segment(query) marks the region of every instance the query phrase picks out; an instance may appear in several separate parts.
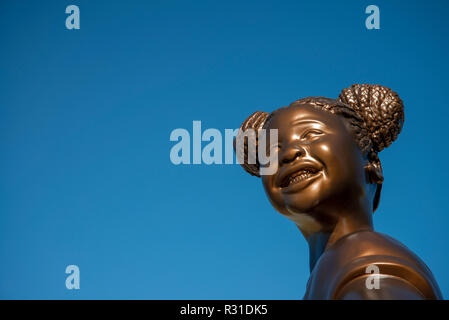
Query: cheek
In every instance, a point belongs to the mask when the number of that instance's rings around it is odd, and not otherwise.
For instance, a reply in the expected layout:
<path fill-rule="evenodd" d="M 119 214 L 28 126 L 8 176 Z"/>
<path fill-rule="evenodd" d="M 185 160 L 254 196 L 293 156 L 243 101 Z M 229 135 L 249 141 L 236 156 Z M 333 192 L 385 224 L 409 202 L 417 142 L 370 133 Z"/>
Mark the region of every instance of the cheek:
<path fill-rule="evenodd" d="M 344 162 L 344 156 L 345 152 L 342 150 L 342 146 L 337 139 L 327 139 L 317 143 L 311 148 L 311 152 L 312 156 L 322 163 L 325 169 L 325 173 L 328 174 L 331 172 L 338 172 Z"/>
<path fill-rule="evenodd" d="M 312 153 L 314 153 L 318 156 L 316 157 L 323 162 L 328 162 L 332 161 L 334 157 L 334 153 L 332 149 L 331 144 L 327 141 L 322 141 L 324 142 L 317 143 L 312 149 Z"/>
<path fill-rule="evenodd" d="M 352 140 L 337 138 L 339 137 L 333 137 L 329 139 L 321 142 L 315 145 L 312 152 L 315 153 L 317 159 L 322 162 L 325 167 L 325 174 L 327 178 L 333 181 L 339 181 L 343 184 L 343 180 L 352 179 L 354 178 L 354 174 L 358 174 L 362 165 L 360 152 Z"/>

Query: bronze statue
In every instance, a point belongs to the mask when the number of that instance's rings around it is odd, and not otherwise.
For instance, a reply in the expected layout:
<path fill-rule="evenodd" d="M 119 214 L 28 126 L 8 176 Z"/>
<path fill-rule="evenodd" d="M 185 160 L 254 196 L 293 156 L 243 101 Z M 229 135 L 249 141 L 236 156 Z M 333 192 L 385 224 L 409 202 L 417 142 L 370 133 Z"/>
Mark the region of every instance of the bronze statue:
<path fill-rule="evenodd" d="M 337 100 L 321 97 L 308 97 L 296 101 L 271 113 L 255 112 L 241 125 L 240 135 L 248 129 L 278 129 L 278 140 L 276 144 L 270 143 L 266 153 L 277 152 L 278 161 L 276 173 L 269 175 L 260 175 L 261 164 L 257 161 L 251 164 L 248 159 L 249 140 L 245 138 L 243 168 L 252 175 L 260 177 L 267 196 L 275 209 L 295 223 L 307 241 L 310 249 L 310 275 L 304 299 L 443 299 L 439 288 L 430 270 L 413 252 L 396 240 L 373 230 L 372 215 L 378 206 L 383 182 L 383 175 L 378 153 L 391 144 L 401 131 L 404 119 L 403 104 L 398 95 L 388 88 L 378 85 L 356 84 L 343 90 Z M 378 286 L 374 287 L 368 284 L 377 268 Z M 261 147 L 256 139 L 254 149 Z"/>

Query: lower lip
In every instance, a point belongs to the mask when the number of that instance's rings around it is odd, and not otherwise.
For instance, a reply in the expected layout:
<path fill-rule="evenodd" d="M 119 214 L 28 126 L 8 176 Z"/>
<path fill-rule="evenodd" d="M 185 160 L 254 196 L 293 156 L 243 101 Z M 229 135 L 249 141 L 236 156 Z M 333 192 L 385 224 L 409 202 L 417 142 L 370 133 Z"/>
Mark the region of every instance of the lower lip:
<path fill-rule="evenodd" d="M 305 188 L 315 181 L 315 180 L 321 176 L 321 171 L 319 171 L 319 172 L 307 178 L 295 183 L 290 185 L 287 187 L 281 188 L 281 191 L 284 193 L 292 193 L 297 192 Z"/>

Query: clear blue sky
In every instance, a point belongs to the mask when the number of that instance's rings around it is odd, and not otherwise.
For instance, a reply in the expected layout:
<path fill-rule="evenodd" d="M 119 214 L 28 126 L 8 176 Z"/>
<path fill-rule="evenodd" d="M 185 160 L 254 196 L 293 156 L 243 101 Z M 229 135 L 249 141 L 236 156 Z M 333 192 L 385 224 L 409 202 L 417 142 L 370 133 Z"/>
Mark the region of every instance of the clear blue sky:
<path fill-rule="evenodd" d="M 274 211 L 265 196 L 259 180 L 244 173 L 238 165 L 206 166 L 174 166 L 170 161 L 170 132 L 177 127 L 191 129 L 193 119 L 202 121 L 203 128 L 237 128 L 249 113 L 257 110 L 270 111 L 302 97 L 314 95 L 337 97 L 341 89 L 355 83 L 377 83 L 393 88 L 404 100 L 406 121 L 399 139 L 381 154 L 385 179 L 380 207 L 375 216 L 375 229 L 393 236 L 418 254 L 432 270 L 445 297 L 449 297 L 449 246 L 448 161 L 449 81 L 448 2 L 442 1 L 93 1 L 0 1 L 0 299 L 302 299 L 309 274 L 307 244 L 293 224 Z M 69 291 L 65 286 L 65 268 L 72 263 L 81 268 L 81 289 Z M 76 3 L 81 10 L 81 30 L 65 29 L 65 7 Z M 365 8 L 372 3 L 380 6 L 381 30 L 365 29 Z"/>

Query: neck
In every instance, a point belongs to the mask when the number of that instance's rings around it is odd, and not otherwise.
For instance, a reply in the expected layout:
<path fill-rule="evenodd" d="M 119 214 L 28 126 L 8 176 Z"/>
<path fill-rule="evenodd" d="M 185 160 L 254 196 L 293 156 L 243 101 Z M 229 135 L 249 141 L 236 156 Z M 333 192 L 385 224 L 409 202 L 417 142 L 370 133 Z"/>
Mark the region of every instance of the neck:
<path fill-rule="evenodd" d="M 341 215 L 331 230 L 314 232 L 306 237 L 309 245 L 309 257 L 310 271 L 312 271 L 318 260 L 326 250 L 340 239 L 345 236 L 355 232 L 367 230 L 373 231 L 371 215 L 369 211 L 361 215 L 360 212 L 356 215 Z M 353 218 L 357 216 L 357 219 Z"/>

